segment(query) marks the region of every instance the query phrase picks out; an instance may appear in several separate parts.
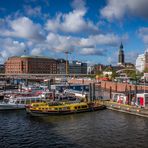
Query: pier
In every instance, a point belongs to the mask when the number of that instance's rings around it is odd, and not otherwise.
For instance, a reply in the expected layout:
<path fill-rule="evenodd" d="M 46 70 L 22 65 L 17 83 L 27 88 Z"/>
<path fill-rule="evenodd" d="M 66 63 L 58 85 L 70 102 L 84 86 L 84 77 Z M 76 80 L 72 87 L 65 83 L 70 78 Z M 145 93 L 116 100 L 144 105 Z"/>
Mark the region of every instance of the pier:
<path fill-rule="evenodd" d="M 148 119 L 148 109 L 142 108 L 135 106 L 128 105 L 122 104 L 121 104 L 107 100 L 103 101 L 100 101 L 99 103 L 106 106 L 107 109 L 113 110 L 126 113 L 134 115 L 142 116 L 143 117 L 147 117 Z"/>

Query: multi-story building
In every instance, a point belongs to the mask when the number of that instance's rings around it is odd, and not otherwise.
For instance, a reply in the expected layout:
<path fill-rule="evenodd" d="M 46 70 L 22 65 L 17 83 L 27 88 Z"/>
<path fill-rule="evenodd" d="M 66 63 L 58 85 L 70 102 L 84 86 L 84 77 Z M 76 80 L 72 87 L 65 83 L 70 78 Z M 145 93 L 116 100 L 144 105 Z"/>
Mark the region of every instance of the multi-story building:
<path fill-rule="evenodd" d="M 87 74 L 87 63 L 84 63 L 76 61 L 72 61 L 72 63 L 69 63 L 69 73 L 72 74 Z"/>
<path fill-rule="evenodd" d="M 4 64 L 0 64 L 0 73 L 5 73 L 5 68 Z"/>
<path fill-rule="evenodd" d="M 136 70 L 138 70 L 139 72 L 143 72 L 145 68 L 146 64 L 147 66 L 146 61 L 146 57 L 147 57 L 145 53 L 143 54 L 138 55 L 137 59 L 136 60 L 136 66 L 135 64 Z"/>
<path fill-rule="evenodd" d="M 57 64 L 56 60 L 45 57 L 35 56 L 24 56 L 16 57 L 17 56 L 13 57 L 8 58 L 8 59 L 5 63 L 5 72 L 6 74 L 11 73 L 16 74 L 31 73 L 50 74 L 56 74 L 57 72 Z"/>
<path fill-rule="evenodd" d="M 148 48 L 145 52 L 145 69 L 148 69 Z"/>
<path fill-rule="evenodd" d="M 94 74 L 94 66 L 88 66 L 87 69 L 87 73 L 90 74 Z"/>
<path fill-rule="evenodd" d="M 102 72 L 105 67 L 105 66 L 101 64 L 97 64 L 95 65 L 94 66 L 94 74 L 98 74 L 98 73 Z"/>
<path fill-rule="evenodd" d="M 57 59 L 57 74 L 66 74 L 66 61 L 63 59 Z"/>

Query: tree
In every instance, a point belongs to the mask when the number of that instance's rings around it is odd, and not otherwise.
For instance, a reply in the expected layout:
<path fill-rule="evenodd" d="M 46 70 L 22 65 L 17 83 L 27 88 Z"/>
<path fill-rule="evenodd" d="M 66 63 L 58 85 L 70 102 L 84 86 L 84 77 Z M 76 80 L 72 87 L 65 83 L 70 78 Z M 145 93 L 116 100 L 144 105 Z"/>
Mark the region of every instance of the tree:
<path fill-rule="evenodd" d="M 144 73 L 148 73 L 148 68 L 145 68 L 144 71 Z"/>
<path fill-rule="evenodd" d="M 115 70 L 112 70 L 111 80 L 112 79 L 114 79 L 118 76 Z"/>

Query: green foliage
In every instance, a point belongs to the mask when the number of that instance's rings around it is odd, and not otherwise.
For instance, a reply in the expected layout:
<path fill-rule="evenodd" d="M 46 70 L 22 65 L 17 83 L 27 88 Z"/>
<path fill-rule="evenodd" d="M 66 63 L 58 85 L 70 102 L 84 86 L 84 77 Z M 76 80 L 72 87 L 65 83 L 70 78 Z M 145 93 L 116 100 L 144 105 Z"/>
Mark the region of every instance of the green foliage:
<path fill-rule="evenodd" d="M 111 67 L 107 67 L 103 70 L 108 72 L 113 70 L 112 69 Z"/>
<path fill-rule="evenodd" d="M 118 76 L 115 70 L 112 70 L 111 80 L 112 79 L 114 79 Z"/>
<path fill-rule="evenodd" d="M 148 73 L 148 68 L 145 68 L 144 71 L 144 73 Z"/>
<path fill-rule="evenodd" d="M 127 70 L 126 72 L 127 76 L 132 78 L 134 80 L 139 80 L 143 75 L 144 74 L 136 71 L 137 70 L 133 71 Z"/>

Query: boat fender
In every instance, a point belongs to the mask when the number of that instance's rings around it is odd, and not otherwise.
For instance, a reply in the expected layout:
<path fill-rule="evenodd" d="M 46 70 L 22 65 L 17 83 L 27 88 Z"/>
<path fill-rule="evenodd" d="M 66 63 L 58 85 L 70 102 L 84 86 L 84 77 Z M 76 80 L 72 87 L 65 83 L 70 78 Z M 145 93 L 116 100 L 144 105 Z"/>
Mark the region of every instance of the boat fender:
<path fill-rule="evenodd" d="M 137 110 L 137 112 L 140 112 L 140 110 Z"/>

